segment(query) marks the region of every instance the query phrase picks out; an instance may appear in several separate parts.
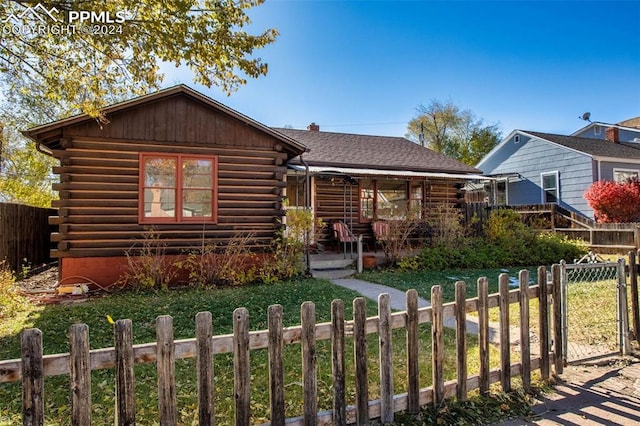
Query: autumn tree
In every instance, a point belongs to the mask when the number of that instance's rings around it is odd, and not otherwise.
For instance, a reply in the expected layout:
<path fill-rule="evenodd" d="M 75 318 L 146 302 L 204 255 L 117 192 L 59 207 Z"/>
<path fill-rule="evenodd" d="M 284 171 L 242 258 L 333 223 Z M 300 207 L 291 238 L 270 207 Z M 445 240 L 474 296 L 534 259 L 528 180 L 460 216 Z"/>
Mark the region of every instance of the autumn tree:
<path fill-rule="evenodd" d="M 104 105 L 131 95 L 145 93 L 160 86 L 164 76 L 159 72 L 160 61 L 188 67 L 193 72 L 194 81 L 209 87 L 215 84 L 229 93 L 246 82 L 246 77 L 258 77 L 267 73 L 267 64 L 253 52 L 273 42 L 277 35 L 276 29 L 267 29 L 256 35 L 249 34 L 245 29 L 251 22 L 246 12 L 253 6 L 261 4 L 264 0 L 184 0 L 169 2 L 154 0 L 115 0 L 95 2 L 66 0 L 46 1 L 5 1 L 0 6 L 0 16 L 16 18 L 3 23 L 3 38 L 0 47 L 0 71 L 3 75 L 3 88 L 26 101 L 36 103 L 40 98 L 48 105 L 58 105 L 58 113 L 83 112 L 95 115 Z M 29 29 L 31 24 L 39 24 L 37 17 L 49 24 L 42 30 Z M 94 22 L 81 21 L 76 17 L 79 11 L 88 13 Z M 96 20 L 111 21 L 108 25 L 94 25 Z M 29 6 L 33 12 L 25 14 Z"/>
<path fill-rule="evenodd" d="M 617 223 L 640 222 L 640 181 L 636 178 L 631 178 L 624 182 L 602 181 L 598 181 L 594 183 L 585 191 L 584 196 L 590 206 L 594 211 L 595 219 L 600 222 L 609 223 Z"/>
<path fill-rule="evenodd" d="M 426 147 L 470 165 L 476 165 L 501 139 L 501 133 L 497 125 L 486 125 L 482 119 L 476 117 L 474 113 L 469 110 L 462 110 L 451 101 L 445 102 L 433 100 L 427 105 L 420 105 L 417 109 L 417 115 L 409 122 L 407 135 L 410 139 L 419 143 L 423 141 Z"/>
<path fill-rule="evenodd" d="M 216 85 L 229 94 L 245 83 L 247 79 L 266 75 L 268 66 L 254 51 L 273 42 L 277 35 L 276 29 L 265 29 L 253 35 L 246 30 L 251 22 L 247 13 L 251 7 L 261 4 L 265 0 L 184 0 L 168 2 L 156 0 L 75 1 L 71 0 L 43 1 L 10 1 L 0 2 L 0 19 L 3 32 L 0 44 L 0 124 L 4 129 L 2 153 L 4 159 L 0 179 L 0 199 L 46 205 L 45 198 L 37 197 L 40 201 L 24 198 L 28 187 L 38 188 L 50 179 L 49 161 L 21 136 L 20 130 L 79 113 L 85 113 L 104 121 L 99 111 L 106 105 L 155 90 L 161 86 L 163 76 L 159 69 L 161 62 L 187 67 L 193 72 L 193 81 L 208 87 Z M 81 11 L 87 19 L 82 21 L 78 18 Z"/>

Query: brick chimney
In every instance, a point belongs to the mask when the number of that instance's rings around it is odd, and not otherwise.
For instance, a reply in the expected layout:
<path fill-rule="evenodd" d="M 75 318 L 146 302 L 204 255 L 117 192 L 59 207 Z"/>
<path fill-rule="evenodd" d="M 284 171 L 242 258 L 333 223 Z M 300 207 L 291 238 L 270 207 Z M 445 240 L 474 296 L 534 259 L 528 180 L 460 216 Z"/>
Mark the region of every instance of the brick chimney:
<path fill-rule="evenodd" d="M 307 130 L 310 131 L 314 131 L 319 132 L 321 127 L 314 122 L 311 123 L 311 124 L 307 126 Z"/>
<path fill-rule="evenodd" d="M 619 129 L 616 127 L 609 127 L 605 130 L 605 134 L 606 140 L 615 143 L 619 143 Z"/>

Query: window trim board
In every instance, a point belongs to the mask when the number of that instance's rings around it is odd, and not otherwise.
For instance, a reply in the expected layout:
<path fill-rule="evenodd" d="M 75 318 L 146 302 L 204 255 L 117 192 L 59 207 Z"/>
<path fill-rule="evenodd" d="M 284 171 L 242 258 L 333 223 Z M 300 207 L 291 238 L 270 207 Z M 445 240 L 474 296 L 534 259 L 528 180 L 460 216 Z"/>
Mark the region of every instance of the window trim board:
<path fill-rule="evenodd" d="M 216 224 L 218 221 L 218 156 L 214 155 L 190 154 L 179 154 L 159 152 L 140 152 L 139 159 L 138 206 L 138 224 L 175 224 L 198 223 L 205 223 Z M 145 198 L 145 171 L 144 162 L 146 158 L 159 158 L 176 159 L 176 180 L 175 185 L 176 213 L 174 217 L 162 218 L 145 216 L 144 210 Z M 182 162 L 185 159 L 202 159 L 212 161 L 212 205 L 211 218 L 201 217 L 185 218 L 182 214 L 182 202 L 183 185 Z"/>

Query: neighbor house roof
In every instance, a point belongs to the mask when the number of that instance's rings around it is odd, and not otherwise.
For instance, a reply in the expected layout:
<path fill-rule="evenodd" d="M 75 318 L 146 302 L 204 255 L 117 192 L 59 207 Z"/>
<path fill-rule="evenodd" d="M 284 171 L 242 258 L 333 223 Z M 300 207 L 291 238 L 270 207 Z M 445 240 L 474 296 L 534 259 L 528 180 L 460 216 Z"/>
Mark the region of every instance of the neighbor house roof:
<path fill-rule="evenodd" d="M 303 154 L 304 161 L 313 166 L 334 166 L 388 170 L 398 170 L 422 172 L 444 172 L 465 174 L 470 173 L 479 173 L 478 169 L 414 143 L 404 138 L 398 137 L 364 135 L 307 130 L 301 130 L 278 128 L 276 130 L 301 143 L 307 147 L 309 151 Z M 300 164 L 299 157 L 295 157 L 291 162 Z"/>
<path fill-rule="evenodd" d="M 625 159 L 640 159 L 640 149 L 637 144 L 621 142 L 617 143 L 602 139 L 597 139 L 553 134 L 529 131 L 521 131 L 526 134 L 558 144 L 574 150 L 579 151 L 592 156 L 599 157 L 605 157 Z"/>
<path fill-rule="evenodd" d="M 619 122 L 618 125 L 620 126 L 638 128 L 640 128 L 640 117 L 637 117 L 629 119 Z"/>

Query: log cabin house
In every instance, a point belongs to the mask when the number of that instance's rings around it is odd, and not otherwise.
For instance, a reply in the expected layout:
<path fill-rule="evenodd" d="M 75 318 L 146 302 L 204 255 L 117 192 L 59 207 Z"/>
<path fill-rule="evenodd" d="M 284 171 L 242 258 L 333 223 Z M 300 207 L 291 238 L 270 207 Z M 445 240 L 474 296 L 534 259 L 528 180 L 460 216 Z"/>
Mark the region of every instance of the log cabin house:
<path fill-rule="evenodd" d="M 91 281 L 106 286 L 117 280 L 127 266 L 125 253 L 152 226 L 166 243 L 168 254 L 177 255 L 202 244 L 203 239 L 221 245 L 239 233 L 251 234 L 254 250 L 265 250 L 273 240 L 284 215 L 283 200 L 287 197 L 291 206 L 311 206 L 324 221 L 344 220 L 353 231 L 371 237 L 371 220 L 400 218 L 409 206 L 418 206 L 422 212 L 439 203 L 458 204 L 462 199 L 461 187 L 466 180 L 477 178 L 477 170 L 401 138 L 355 135 L 321 132 L 315 123 L 306 130 L 276 129 L 265 126 L 184 85 L 167 89 L 104 108 L 105 124 L 83 114 L 26 130 L 25 135 L 36 141 L 39 151 L 59 159 L 60 165 L 53 170 L 61 179 L 53 188 L 59 191 L 58 214 L 49 220 L 59 228 L 51 237 L 57 246 L 51 255 L 59 259 L 60 280 L 67 284 Z M 328 231 L 320 238 L 330 240 Z"/>
<path fill-rule="evenodd" d="M 316 215 L 326 223 L 338 220 L 346 223 L 354 235 L 363 235 L 365 242 L 373 240 L 371 223 L 375 221 L 404 219 L 410 210 L 413 217 L 425 218 L 440 205 L 459 206 L 464 202 L 463 187 L 466 182 L 483 178 L 477 169 L 400 137 L 376 136 L 327 132 L 321 131 L 317 123 L 312 123 L 304 130 L 280 128 L 275 129 L 304 145 L 307 151 L 288 162 L 289 170 L 287 178 L 287 193 L 290 204 L 296 206 L 310 205 Z M 331 243 L 331 228 L 327 226 L 320 235 L 320 242 Z M 308 179 L 312 189 L 307 197 L 304 182 Z"/>

